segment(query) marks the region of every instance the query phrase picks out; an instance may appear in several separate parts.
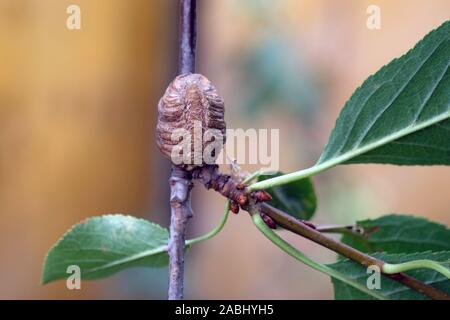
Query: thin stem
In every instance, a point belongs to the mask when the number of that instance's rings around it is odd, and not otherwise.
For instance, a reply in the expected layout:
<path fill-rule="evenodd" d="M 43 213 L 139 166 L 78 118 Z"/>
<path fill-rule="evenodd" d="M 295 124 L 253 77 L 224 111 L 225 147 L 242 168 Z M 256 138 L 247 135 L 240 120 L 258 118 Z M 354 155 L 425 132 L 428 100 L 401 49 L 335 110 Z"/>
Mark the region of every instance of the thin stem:
<path fill-rule="evenodd" d="M 350 234 L 356 236 L 360 236 L 363 234 L 364 230 L 360 227 L 356 225 L 316 225 L 315 228 L 318 231 L 324 233 L 331 233 L 346 234 Z"/>
<path fill-rule="evenodd" d="M 252 219 L 257 228 L 271 241 L 281 249 L 285 252 L 299 261 L 318 271 L 319 271 L 343 282 L 367 294 L 381 300 L 388 300 L 389 298 L 373 290 L 369 289 L 365 286 L 339 272 L 332 269 L 325 265 L 318 263 L 306 256 L 280 237 L 267 226 L 259 214 L 253 214 Z"/>
<path fill-rule="evenodd" d="M 203 235 L 186 241 L 186 245 L 191 245 L 211 239 L 213 237 L 219 233 L 223 228 L 226 223 L 227 220 L 229 215 L 229 206 L 230 202 L 228 199 L 225 204 L 225 206 L 223 214 L 221 219 L 219 223 L 214 229 L 207 233 Z"/>
<path fill-rule="evenodd" d="M 193 216 L 190 204 L 190 191 L 192 188 L 192 183 L 190 175 L 180 168 L 173 166 L 170 179 L 169 179 L 171 191 L 170 199 L 171 211 L 171 221 L 169 233 L 170 235 L 168 244 L 169 266 L 169 277 L 168 300 L 178 300 L 183 298 L 184 268 L 184 254 L 186 230 L 188 221 Z"/>
<path fill-rule="evenodd" d="M 196 11 L 197 4 L 196 0 L 180 0 L 180 22 L 179 26 L 180 30 L 179 45 L 179 73 L 181 74 L 194 73 L 195 71 L 196 42 L 197 32 L 197 18 Z"/>
<path fill-rule="evenodd" d="M 254 172 L 250 174 L 249 174 L 243 182 L 245 184 L 250 182 L 264 173 L 262 172 L 264 171 L 258 170 Z"/>
<path fill-rule="evenodd" d="M 367 267 L 371 265 L 376 265 L 381 267 L 384 262 L 359 251 L 351 247 L 325 235 L 320 232 L 284 212 L 265 203 L 263 203 L 261 207 L 262 212 L 270 216 L 278 224 L 282 227 L 324 246 L 333 251 L 340 253 L 346 257 L 360 263 Z"/>
<path fill-rule="evenodd" d="M 331 162 L 326 162 L 322 164 L 311 167 L 306 169 L 276 177 L 261 181 L 255 183 L 249 186 L 248 189 L 250 191 L 265 189 L 285 184 L 309 177 L 326 170 L 336 165 L 340 162 L 335 163 L 330 161 Z"/>
<path fill-rule="evenodd" d="M 308 177 L 309 177 L 343 163 L 357 156 L 382 146 L 397 139 L 435 124 L 447 119 L 450 118 L 450 112 L 446 112 L 438 116 L 422 122 L 413 126 L 407 127 L 378 140 L 347 152 L 339 156 L 330 159 L 323 162 L 319 158 L 319 162 L 315 165 L 309 168 L 281 176 L 258 182 L 249 187 L 249 191 L 253 191 L 259 189 L 265 189 L 285 184 Z"/>
<path fill-rule="evenodd" d="M 392 274 L 409 271 L 409 270 L 420 269 L 424 268 L 427 269 L 431 269 L 438 272 L 442 274 L 446 277 L 450 279 L 450 270 L 441 264 L 435 261 L 424 259 L 416 260 L 403 263 L 393 264 L 385 263 L 382 268 L 382 271 L 387 274 Z"/>
<path fill-rule="evenodd" d="M 192 239 L 186 241 L 186 245 L 190 245 L 205 241 L 210 239 L 216 235 L 222 230 L 226 223 L 229 215 L 230 205 L 230 200 L 227 199 L 225 203 L 224 211 L 221 219 L 218 225 L 212 230 L 206 234 L 203 235 L 196 238 Z M 247 183 L 255 178 L 261 174 L 261 171 L 257 171 L 247 176 L 243 182 L 243 183 Z"/>
<path fill-rule="evenodd" d="M 271 217 L 280 226 L 331 250 L 361 264 L 366 267 L 373 265 L 379 266 L 382 271 L 385 262 L 370 256 L 332 238 L 326 236 L 320 232 L 278 209 L 275 208 L 265 203 L 261 204 L 261 211 Z M 446 300 L 450 298 L 449 295 L 406 274 L 402 273 L 397 273 L 393 274 L 384 274 L 393 280 L 401 283 L 433 299 Z"/>
<path fill-rule="evenodd" d="M 192 187 L 192 178 L 190 173 L 179 167 L 173 166 L 170 179 L 171 195 L 170 199 L 171 207 L 171 215 L 170 236 L 168 245 L 169 265 L 169 279 L 168 300 L 178 300 L 183 298 L 184 268 L 184 258 L 185 236 L 188 220 L 193 216 L 190 204 L 190 191 Z M 180 0 L 179 37 L 179 74 L 195 73 L 196 35 L 196 0 Z"/>
<path fill-rule="evenodd" d="M 280 226 L 331 250 L 342 255 L 367 267 L 374 265 L 378 266 L 382 271 L 383 261 L 370 256 L 323 234 L 319 231 L 315 230 L 313 226 L 309 226 L 278 209 L 274 208 L 266 203 L 261 203 L 246 190 L 241 188 L 239 183 L 234 182 L 232 178 L 219 172 L 217 166 L 209 166 L 201 169 L 192 176 L 201 183 L 208 189 L 212 188 L 227 198 L 234 201 L 245 193 L 245 202 L 248 202 L 240 207 L 252 214 L 253 207 L 258 207 L 258 211 L 268 215 Z M 433 299 L 450 299 L 449 295 L 406 274 L 403 273 L 387 274 L 384 275 L 408 287 Z"/>

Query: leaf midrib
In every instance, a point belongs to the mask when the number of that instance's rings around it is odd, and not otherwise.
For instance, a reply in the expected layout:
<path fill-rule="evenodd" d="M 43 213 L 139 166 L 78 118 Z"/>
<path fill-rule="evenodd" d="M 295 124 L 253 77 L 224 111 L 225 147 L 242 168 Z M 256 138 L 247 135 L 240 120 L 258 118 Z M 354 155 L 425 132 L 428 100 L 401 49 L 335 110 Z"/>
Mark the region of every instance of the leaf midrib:
<path fill-rule="evenodd" d="M 403 92 L 405 88 L 409 85 L 414 78 L 433 55 L 442 45 L 447 42 L 447 38 L 436 44 L 434 49 L 430 53 L 419 65 L 418 67 L 404 84 L 398 91 L 396 95 L 391 100 L 377 115 L 358 140 L 355 144 L 354 150 L 360 147 L 362 142 L 372 127 L 378 120 L 381 115 L 386 111 L 389 110 L 392 105 Z M 364 101 L 362 106 L 359 110 L 352 123 L 352 128 L 348 132 L 347 136 L 346 136 L 344 141 L 336 152 L 338 155 L 341 150 L 345 149 L 347 145 L 349 136 L 350 137 L 358 118 L 360 114 L 367 104 L 368 100 L 377 92 L 387 83 L 392 83 L 398 74 L 402 72 L 404 65 L 413 57 L 408 57 L 408 59 L 405 59 L 402 64 L 394 75 L 387 81 L 385 81 L 372 92 L 368 96 Z M 447 64 L 442 74 L 436 82 L 432 90 L 430 90 L 430 94 L 427 96 L 419 110 L 418 114 L 416 114 L 415 119 L 412 123 L 413 125 L 417 119 L 422 111 L 423 108 L 426 104 L 447 71 L 450 64 Z M 342 153 L 345 154 L 346 152 Z M 323 161 L 326 162 L 327 160 Z"/>
<path fill-rule="evenodd" d="M 388 135 L 383 138 L 376 141 L 354 149 L 322 163 L 316 165 L 310 168 L 311 169 L 315 168 L 320 171 L 324 170 L 351 159 L 359 155 L 367 152 L 377 148 L 417 131 L 421 130 L 450 118 L 450 110 L 438 116 L 418 124 L 416 123 L 402 129 L 392 134 Z M 303 171 L 310 170 L 307 169 Z"/>
<path fill-rule="evenodd" d="M 277 185 L 278 181 L 283 181 L 285 184 L 299 179 L 306 178 L 333 167 L 348 160 L 389 143 L 410 134 L 441 122 L 450 118 L 450 110 L 432 118 L 428 119 L 428 120 L 418 124 L 416 123 L 400 130 L 374 142 L 345 153 L 337 157 L 333 158 L 321 163 L 317 163 L 313 166 L 309 168 L 270 179 L 258 182 L 249 187 L 250 191 L 262 188 L 269 188 Z"/>

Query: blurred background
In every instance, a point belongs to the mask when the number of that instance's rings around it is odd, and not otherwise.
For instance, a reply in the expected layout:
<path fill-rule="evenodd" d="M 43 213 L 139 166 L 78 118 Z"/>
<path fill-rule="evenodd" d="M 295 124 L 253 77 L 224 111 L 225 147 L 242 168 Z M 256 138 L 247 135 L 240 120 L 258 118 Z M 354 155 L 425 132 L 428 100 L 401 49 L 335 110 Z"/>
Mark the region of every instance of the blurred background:
<path fill-rule="evenodd" d="M 63 280 L 42 287 L 39 282 L 44 255 L 53 243 L 72 225 L 89 216 L 119 212 L 147 218 L 167 226 L 169 219 L 167 178 L 169 163 L 159 155 L 154 142 L 157 101 L 177 71 L 177 0 L 0 0 L 0 299 L 69 299 L 166 298 L 167 271 L 163 269 L 132 269 L 103 280 L 82 283 L 82 290 L 67 290 Z M 199 0 L 198 71 L 213 81 L 226 101 L 226 119 L 229 128 L 280 128 L 280 165 L 282 170 L 291 171 L 309 166 L 317 160 L 340 110 L 353 91 L 369 75 L 410 48 L 428 32 L 450 18 L 450 2 L 446 0 L 373 0 L 369 1 L 295 0 L 272 1 L 268 0 Z M 246 214 L 231 217 L 222 233 L 208 242 L 197 245 L 189 253 L 186 264 L 186 297 L 192 299 L 317 299 L 332 299 L 332 284 L 328 278 L 296 262 L 269 243 L 255 230 Z M 345 223 L 393 212 L 414 214 L 450 224 L 450 169 L 443 167 L 400 167 L 377 165 L 340 166 L 314 178 L 319 200 L 315 223 Z M 194 189 L 193 204 L 195 215 L 189 226 L 190 236 L 202 234 L 214 226 L 222 213 L 223 199 L 199 186 Z M 324 262 L 334 261 L 334 255 L 295 236 L 285 236 L 312 257 Z M 66 29 L 67 7 L 72 3 L 81 7 L 81 30 Z M 370 30 L 366 27 L 367 7 L 373 3 L 381 8 L 381 30 Z"/>

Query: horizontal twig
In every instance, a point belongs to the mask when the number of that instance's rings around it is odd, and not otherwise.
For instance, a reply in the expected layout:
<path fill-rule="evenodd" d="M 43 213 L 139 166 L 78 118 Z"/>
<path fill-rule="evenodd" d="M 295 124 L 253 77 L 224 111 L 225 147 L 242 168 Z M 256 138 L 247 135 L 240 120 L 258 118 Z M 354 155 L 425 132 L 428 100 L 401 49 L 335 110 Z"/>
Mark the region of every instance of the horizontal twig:
<path fill-rule="evenodd" d="M 209 189 L 213 189 L 232 201 L 239 202 L 238 199 L 245 195 L 245 203 L 241 204 L 241 207 L 252 215 L 256 212 L 261 212 L 270 217 L 275 223 L 288 230 L 316 243 L 333 251 L 366 267 L 373 265 L 378 266 L 381 271 L 385 262 L 362 252 L 341 242 L 327 236 L 319 231 L 311 224 L 303 222 L 276 208 L 275 208 L 255 197 L 257 191 L 249 192 L 240 182 L 234 181 L 232 177 L 228 175 L 220 173 L 217 166 L 206 166 L 199 169 L 193 173 L 193 178 L 197 180 Z M 394 274 L 385 274 L 385 276 L 433 299 L 440 300 L 449 300 L 450 296 L 446 293 L 422 282 L 404 273 L 398 273 Z M 257 211 L 253 210 L 253 206 L 257 206 Z"/>
<path fill-rule="evenodd" d="M 319 231 L 278 209 L 271 206 L 266 203 L 261 203 L 261 211 L 268 215 L 280 226 L 288 230 L 312 241 L 333 251 L 366 267 L 372 265 L 376 265 L 382 270 L 383 265 L 385 262 L 366 254 L 332 238 L 326 236 Z M 404 273 L 398 273 L 394 274 L 384 274 L 388 277 L 395 281 L 403 284 L 433 299 L 440 300 L 449 300 L 450 296 L 446 293 L 422 282 Z"/>

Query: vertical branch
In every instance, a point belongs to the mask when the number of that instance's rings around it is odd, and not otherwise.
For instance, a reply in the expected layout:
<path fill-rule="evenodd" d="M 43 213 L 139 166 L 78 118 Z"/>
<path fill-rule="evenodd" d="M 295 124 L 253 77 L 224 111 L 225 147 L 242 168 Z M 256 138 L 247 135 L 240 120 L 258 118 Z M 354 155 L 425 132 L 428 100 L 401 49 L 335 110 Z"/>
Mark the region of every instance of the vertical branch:
<path fill-rule="evenodd" d="M 169 263 L 169 279 L 168 300 L 177 300 L 183 298 L 184 268 L 184 253 L 186 229 L 189 218 L 193 216 L 190 204 L 190 191 L 192 188 L 192 178 L 190 173 L 181 168 L 173 165 L 169 180 L 171 192 L 170 196 L 171 214 L 170 236 L 168 245 Z M 180 4 L 179 67 L 179 74 L 195 73 L 196 25 L 196 0 L 180 0 Z"/>
<path fill-rule="evenodd" d="M 178 300 L 183 298 L 184 268 L 184 256 L 185 238 L 187 223 L 189 219 L 193 216 L 190 204 L 190 193 L 192 186 L 191 175 L 179 167 L 173 166 L 169 181 L 171 190 L 170 197 L 171 213 L 170 236 L 168 245 L 169 263 L 169 279 L 168 300 Z"/>
<path fill-rule="evenodd" d="M 196 11 L 196 0 L 180 0 L 180 19 L 179 24 L 180 28 L 179 45 L 179 74 L 194 73 L 195 71 L 195 65 L 196 43 L 196 26 L 197 22 Z"/>

